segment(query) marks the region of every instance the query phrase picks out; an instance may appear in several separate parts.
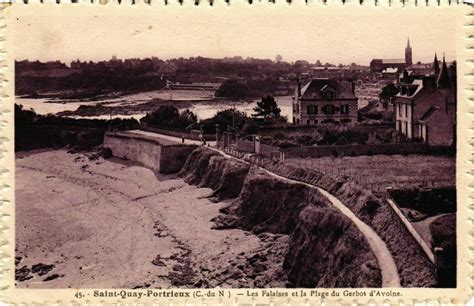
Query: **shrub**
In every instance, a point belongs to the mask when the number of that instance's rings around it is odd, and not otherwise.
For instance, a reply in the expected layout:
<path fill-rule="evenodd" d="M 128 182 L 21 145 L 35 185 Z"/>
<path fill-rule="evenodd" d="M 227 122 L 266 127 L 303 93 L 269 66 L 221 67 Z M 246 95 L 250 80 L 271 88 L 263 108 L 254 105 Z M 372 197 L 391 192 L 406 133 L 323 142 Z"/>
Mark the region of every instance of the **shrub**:
<path fill-rule="evenodd" d="M 214 117 L 200 121 L 200 124 L 205 134 L 211 134 L 215 133 L 215 125 L 219 123 L 219 129 L 222 131 L 226 131 L 230 127 L 234 126 L 236 130 L 241 130 L 246 122 L 247 122 L 248 118 L 246 114 L 242 112 L 238 111 L 234 109 L 226 109 L 217 113 Z"/>
<path fill-rule="evenodd" d="M 242 129 L 242 133 L 245 134 L 254 134 L 258 133 L 259 129 L 259 125 L 253 120 L 252 119 L 248 119 L 245 123 Z"/>
<path fill-rule="evenodd" d="M 161 105 L 158 109 L 147 114 L 142 120 L 142 121 L 154 126 L 163 127 L 182 129 L 186 129 L 189 128 L 197 123 L 197 118 L 195 114 L 187 109 L 180 113 L 178 109 L 171 105 Z"/>

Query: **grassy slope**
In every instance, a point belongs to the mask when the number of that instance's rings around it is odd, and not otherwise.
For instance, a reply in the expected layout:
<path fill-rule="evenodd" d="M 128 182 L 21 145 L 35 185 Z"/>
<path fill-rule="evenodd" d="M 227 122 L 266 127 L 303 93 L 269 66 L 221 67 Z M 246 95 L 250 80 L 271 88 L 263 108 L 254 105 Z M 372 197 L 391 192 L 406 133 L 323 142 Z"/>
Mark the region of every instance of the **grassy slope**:
<path fill-rule="evenodd" d="M 455 158 L 439 156 L 415 155 L 404 156 L 400 155 L 376 155 L 374 156 L 344 157 L 340 158 L 325 157 L 317 159 L 287 159 L 286 163 L 297 166 L 302 166 L 313 170 L 317 170 L 335 177 L 341 178 L 348 181 L 352 181 L 362 188 L 376 192 L 384 192 L 386 187 L 401 188 L 423 186 L 434 187 L 455 186 Z"/>

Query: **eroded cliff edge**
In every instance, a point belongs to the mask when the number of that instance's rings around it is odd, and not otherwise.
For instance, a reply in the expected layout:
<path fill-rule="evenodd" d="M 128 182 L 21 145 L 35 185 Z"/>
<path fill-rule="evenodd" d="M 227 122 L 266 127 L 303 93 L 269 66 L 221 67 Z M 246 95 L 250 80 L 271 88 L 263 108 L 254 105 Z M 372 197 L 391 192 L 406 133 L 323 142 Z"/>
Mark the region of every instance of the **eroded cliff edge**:
<path fill-rule="evenodd" d="M 352 221 L 331 205 L 329 201 L 316 190 L 305 185 L 288 182 L 269 175 L 264 171 L 239 160 L 225 157 L 216 151 L 201 147 L 192 152 L 179 174 L 187 183 L 213 188 L 212 196 L 218 201 L 229 199 L 227 206 L 221 209 L 222 215 L 214 220 L 216 229 L 239 228 L 250 231 L 269 242 L 269 248 L 263 252 L 255 254 L 242 268 L 242 274 L 253 273 L 256 288 L 269 286 L 278 278 L 286 283 L 286 287 L 380 287 L 382 282 L 379 265 L 366 239 Z"/>

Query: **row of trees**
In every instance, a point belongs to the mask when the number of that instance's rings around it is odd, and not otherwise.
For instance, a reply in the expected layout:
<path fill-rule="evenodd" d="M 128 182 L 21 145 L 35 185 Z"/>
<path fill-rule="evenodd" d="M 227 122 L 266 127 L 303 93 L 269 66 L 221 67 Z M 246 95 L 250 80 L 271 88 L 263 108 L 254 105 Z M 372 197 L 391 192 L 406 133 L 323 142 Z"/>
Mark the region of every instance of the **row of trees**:
<path fill-rule="evenodd" d="M 287 122 L 285 117 L 281 117 L 281 111 L 273 97 L 269 96 L 262 98 L 254 109 L 254 113 L 251 117 L 245 113 L 232 108 L 221 111 L 211 118 L 198 121 L 197 116 L 191 111 L 187 109 L 180 112 L 174 105 L 162 105 L 156 110 L 146 115 L 142 120 L 150 125 L 159 127 L 183 130 L 200 129 L 206 134 L 210 134 L 215 133 L 216 124 L 218 124 L 221 130 L 226 130 L 230 129 L 238 131 L 244 134 L 256 133 L 260 125 L 269 125 Z"/>
<path fill-rule="evenodd" d="M 305 60 L 298 60 L 294 62 L 286 62 L 281 59 L 274 61 L 270 59 L 265 59 L 234 57 L 217 59 L 201 57 L 179 58 L 164 60 L 157 57 L 119 59 L 114 56 L 109 60 L 99 61 L 98 62 L 76 60 L 71 62 L 70 68 L 104 73 L 110 71 L 120 71 L 123 73 L 127 71 L 138 73 L 154 73 L 166 75 L 172 75 L 182 73 L 189 73 L 211 75 L 222 75 L 226 76 L 231 75 L 242 77 L 250 77 L 258 75 L 264 75 L 270 78 L 277 77 L 291 73 L 298 74 L 312 67 L 334 67 L 335 65 L 328 63 L 322 64 L 319 60 L 315 63 L 310 63 Z M 53 69 L 69 69 L 64 63 L 58 61 L 50 62 L 44 62 L 24 60 L 15 62 L 15 66 L 17 74 L 27 71 L 33 71 Z M 338 65 L 342 68 L 342 63 Z"/>

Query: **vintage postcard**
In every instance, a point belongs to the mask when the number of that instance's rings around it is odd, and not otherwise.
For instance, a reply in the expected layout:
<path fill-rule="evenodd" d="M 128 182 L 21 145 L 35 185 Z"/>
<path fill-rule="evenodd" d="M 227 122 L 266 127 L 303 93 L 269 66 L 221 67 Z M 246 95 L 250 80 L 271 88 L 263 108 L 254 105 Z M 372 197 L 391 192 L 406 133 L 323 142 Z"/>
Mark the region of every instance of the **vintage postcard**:
<path fill-rule="evenodd" d="M 1 22 L 2 94 L 2 302 L 14 304 L 48 303 L 109 304 L 115 303 L 237 305 L 242 304 L 305 305 L 358 303 L 362 304 L 467 303 L 471 295 L 471 253 L 472 119 L 472 6 L 453 2 L 302 2 L 254 3 L 241 2 L 161 3 L 44 3 L 19 1 L 3 5 Z"/>

